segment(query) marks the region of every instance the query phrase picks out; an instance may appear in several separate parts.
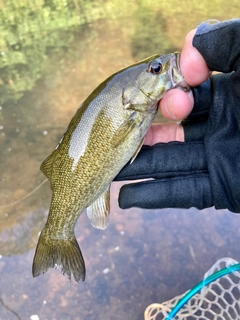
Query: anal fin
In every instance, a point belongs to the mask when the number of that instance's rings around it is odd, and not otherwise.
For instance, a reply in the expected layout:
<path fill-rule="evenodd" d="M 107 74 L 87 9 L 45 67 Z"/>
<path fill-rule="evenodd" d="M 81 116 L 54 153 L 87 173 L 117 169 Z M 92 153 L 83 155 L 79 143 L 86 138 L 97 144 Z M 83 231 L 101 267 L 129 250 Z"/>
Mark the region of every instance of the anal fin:
<path fill-rule="evenodd" d="M 88 207 L 87 208 L 87 213 L 88 217 L 90 220 L 92 225 L 96 228 L 101 229 L 105 229 L 107 226 L 109 218 L 110 208 L 110 184 L 103 193 Z"/>

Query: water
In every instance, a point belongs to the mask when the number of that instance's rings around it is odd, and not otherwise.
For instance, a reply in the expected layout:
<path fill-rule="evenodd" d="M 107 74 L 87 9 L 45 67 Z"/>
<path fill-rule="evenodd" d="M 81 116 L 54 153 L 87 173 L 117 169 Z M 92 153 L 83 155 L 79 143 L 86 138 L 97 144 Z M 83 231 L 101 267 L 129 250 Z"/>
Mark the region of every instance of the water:
<path fill-rule="evenodd" d="M 239 1 L 203 1 L 199 3 L 188 0 L 181 3 L 173 0 L 165 1 L 79 1 L 44 1 L 13 0 L 0 2 L 1 35 L 0 110 L 0 205 L 17 200 L 32 190 L 45 179 L 39 168 L 40 164 L 54 148 L 79 105 L 101 81 L 117 70 L 151 54 L 180 50 L 186 33 L 204 20 L 212 18 L 221 20 L 233 18 L 240 8 Z M 81 215 L 76 227 L 76 234 L 84 255 L 87 271 L 86 281 L 82 283 L 69 282 L 59 271 L 51 270 L 34 280 L 31 274 L 32 261 L 39 233 L 47 217 L 51 196 L 50 184 L 46 183 L 31 197 L 11 207 L 0 209 L 0 320 L 23 319 L 42 320 L 143 319 L 143 312 L 150 303 L 165 301 L 181 293 L 195 285 L 214 262 L 221 257 L 228 256 L 240 261 L 239 246 L 240 217 L 225 210 L 175 210 L 169 209 L 150 211 L 137 209 L 119 210 L 117 200 L 120 183 L 112 184 L 111 213 L 110 224 L 104 232 L 92 228 L 85 214 Z M 159 114 L 157 120 L 162 120 Z"/>

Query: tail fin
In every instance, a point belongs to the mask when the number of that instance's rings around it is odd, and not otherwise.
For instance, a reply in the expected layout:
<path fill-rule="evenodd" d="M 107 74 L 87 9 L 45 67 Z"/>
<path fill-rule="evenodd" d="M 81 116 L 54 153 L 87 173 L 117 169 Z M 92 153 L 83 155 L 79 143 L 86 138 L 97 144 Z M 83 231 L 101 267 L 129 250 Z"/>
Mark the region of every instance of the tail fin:
<path fill-rule="evenodd" d="M 85 265 L 83 257 L 80 248 L 74 235 L 71 239 L 66 240 L 62 239 L 52 239 L 48 236 L 45 236 L 43 232 L 42 232 L 39 239 L 34 258 L 33 262 L 32 271 L 33 277 L 36 277 L 47 272 L 49 268 L 53 268 L 56 266 L 60 266 L 63 274 L 67 274 L 69 280 L 71 281 L 71 276 L 72 274 L 76 282 L 85 281 Z"/>

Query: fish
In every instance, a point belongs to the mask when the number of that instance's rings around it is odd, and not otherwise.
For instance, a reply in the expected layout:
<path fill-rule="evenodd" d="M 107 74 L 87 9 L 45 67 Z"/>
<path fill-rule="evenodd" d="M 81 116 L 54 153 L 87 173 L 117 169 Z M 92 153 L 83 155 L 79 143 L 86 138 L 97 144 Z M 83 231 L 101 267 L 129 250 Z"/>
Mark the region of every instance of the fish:
<path fill-rule="evenodd" d="M 89 95 L 76 112 L 55 149 L 43 162 L 40 168 L 49 181 L 52 191 L 52 196 L 48 218 L 40 234 L 33 261 L 32 272 L 34 278 L 47 272 L 49 268 L 59 267 L 62 273 L 67 275 L 70 281 L 72 276 L 77 282 L 84 281 L 86 272 L 84 259 L 74 233 L 74 227 L 82 211 L 86 209 L 88 217 L 95 228 L 105 229 L 108 223 L 110 210 L 110 186 L 115 177 L 128 162 L 134 160 L 142 146 L 145 136 L 152 123 L 157 111 L 159 102 L 168 90 L 178 86 L 186 90 L 186 84 L 180 70 L 180 53 L 175 53 L 162 55 L 156 54 L 121 70 L 113 74 L 103 82 Z"/>

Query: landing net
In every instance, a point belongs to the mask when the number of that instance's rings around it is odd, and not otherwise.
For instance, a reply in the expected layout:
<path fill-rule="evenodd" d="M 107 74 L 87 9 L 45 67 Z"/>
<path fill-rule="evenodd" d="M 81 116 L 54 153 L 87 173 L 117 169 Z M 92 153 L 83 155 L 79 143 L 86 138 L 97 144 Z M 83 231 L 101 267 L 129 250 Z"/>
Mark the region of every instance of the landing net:
<path fill-rule="evenodd" d="M 240 266 L 238 262 L 230 258 L 222 258 L 215 263 L 207 272 L 204 276 L 202 289 L 191 298 L 181 308 L 174 317 L 169 317 L 171 312 L 182 299 L 191 293 L 194 289 L 188 291 L 183 294 L 161 304 L 155 303 L 148 306 L 144 315 L 145 320 L 214 320 L 240 320 L 240 271 L 236 271 Z M 222 276 L 216 280 L 207 285 L 204 281 L 214 276 L 216 273 L 224 268 L 228 268 L 229 274 Z M 233 267 L 238 265 L 238 267 L 234 269 Z"/>

